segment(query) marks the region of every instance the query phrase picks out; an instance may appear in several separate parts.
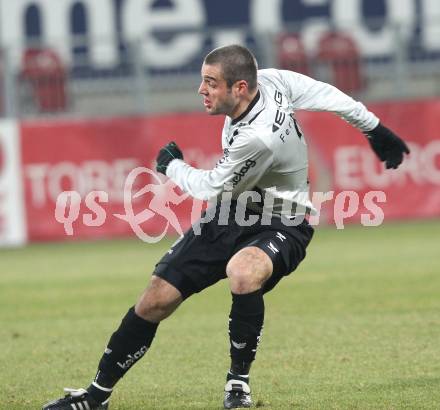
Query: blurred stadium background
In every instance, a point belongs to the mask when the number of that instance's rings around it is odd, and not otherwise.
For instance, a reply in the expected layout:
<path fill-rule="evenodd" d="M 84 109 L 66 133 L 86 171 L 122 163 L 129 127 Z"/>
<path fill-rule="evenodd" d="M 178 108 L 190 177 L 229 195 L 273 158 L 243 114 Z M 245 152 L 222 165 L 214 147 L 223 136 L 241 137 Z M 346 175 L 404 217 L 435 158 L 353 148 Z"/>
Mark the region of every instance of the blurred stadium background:
<path fill-rule="evenodd" d="M 254 50 L 261 67 L 289 68 L 332 83 L 366 101 L 435 96 L 439 95 L 440 7 L 436 0 L 381 0 L 367 1 L 325 0 L 265 2 L 261 0 L 215 2 L 194 0 L 184 2 L 165 0 L 149 1 L 115 0 L 82 1 L 64 0 L 54 2 L 50 0 L 26 1 L 1 1 L 3 105 L 3 115 L 23 118 L 47 116 L 85 116 L 202 110 L 195 90 L 198 84 L 201 59 L 211 48 L 233 42 L 246 44 Z"/>
<path fill-rule="evenodd" d="M 113 214 L 125 214 L 122 195 L 125 176 L 138 165 L 152 167 L 157 149 L 169 139 L 176 139 L 185 150 L 186 160 L 202 168 L 212 167 L 221 152 L 211 133 L 220 130 L 222 119 L 205 116 L 197 92 L 202 58 L 213 47 L 235 42 L 245 44 L 255 52 L 261 67 L 275 67 L 295 70 L 330 83 L 367 104 L 383 121 L 408 141 L 413 153 L 398 172 L 386 172 L 378 165 L 363 138 L 340 120 L 323 114 L 297 113 L 310 139 L 312 190 L 325 192 L 355 191 L 364 206 L 367 191 L 386 191 L 385 215 L 388 220 L 439 216 L 440 154 L 438 130 L 440 82 L 440 6 L 437 0 L 391 0 L 357 1 L 299 0 L 268 2 L 260 0 L 233 2 L 146 0 L 70 0 L 0 1 L 0 92 L 1 133 L 2 223 L 0 227 L 0 243 L 23 243 L 36 240 L 63 240 L 69 237 L 54 216 L 56 200 L 66 190 L 78 191 L 81 205 L 72 236 L 78 238 L 123 236 L 132 233 L 132 228 Z M 95 226 L 84 226 L 82 219 L 89 209 L 84 203 L 87 195 L 94 191 L 106 191 L 109 198 L 89 198 L 102 213 L 96 216 Z M 144 231 L 161 231 L 164 223 L 158 215 L 142 224 Z M 176 210 L 183 226 L 188 226 L 190 205 L 186 202 Z M 321 222 L 334 223 L 332 203 L 323 205 Z M 134 214 L 149 200 L 145 197 L 133 200 Z M 138 184 L 151 180 L 152 175 L 139 175 Z M 359 222 L 363 206 L 358 213 L 346 218 Z"/>
<path fill-rule="evenodd" d="M 438 347 L 440 344 L 438 231 L 440 217 L 440 2 L 438 0 L 0 0 L 0 409 L 36 408 L 55 393 L 59 382 L 83 383 L 94 369 L 101 346 L 128 304 L 132 303 L 161 253 L 165 252 L 176 235 L 175 228 L 157 245 L 143 244 L 123 217 L 132 211 L 135 216 L 147 208 L 152 195 L 131 199 L 131 209 L 124 206 L 124 194 L 152 183 L 165 205 L 170 198 L 164 181 L 145 171 L 127 188 L 126 177 L 137 166 L 152 168 L 158 148 L 173 138 L 184 149 L 185 158 L 197 167 L 210 168 L 221 154 L 219 136 L 223 119 L 204 114 L 197 88 L 203 56 L 214 47 L 231 43 L 245 44 L 255 52 L 260 66 L 291 69 L 333 84 L 364 103 L 410 144 L 412 153 L 397 171 L 385 171 L 373 156 L 364 138 L 344 122 L 328 113 L 297 113 L 310 145 L 310 171 L 313 192 L 332 192 L 332 198 L 322 205 L 318 236 L 294 283 L 281 284 L 279 296 L 271 294 L 272 316 L 281 312 L 293 316 L 295 325 L 268 323 L 275 333 L 293 336 L 295 348 L 281 354 L 270 334 L 255 381 L 272 384 L 259 403 L 268 408 L 438 408 Z M 203 310 L 191 301 L 179 320 L 164 328 L 164 339 L 173 344 L 176 332 L 194 351 L 188 351 L 186 360 L 206 362 L 206 380 L 201 381 L 197 389 L 208 389 L 209 406 L 186 393 L 196 387 L 190 381 L 197 370 L 190 366 L 177 382 L 153 368 L 158 380 L 137 370 L 115 408 L 216 408 L 218 372 L 222 372 L 227 358 L 213 341 L 208 350 L 220 352 L 226 359 L 210 368 L 199 341 L 206 335 L 191 328 L 192 336 L 185 331 L 198 321 L 222 338 L 229 301 L 224 286 L 200 296 Z M 149 213 L 139 225 L 141 236 L 164 233 L 167 222 L 161 214 Z M 190 200 L 171 206 L 184 229 L 192 221 Z M 137 397 L 137 382 L 154 384 L 158 397 L 167 397 L 163 405 L 145 393 Z M 278 381 L 270 361 L 300 363 Z M 63 191 L 76 191 L 64 212 L 54 212 Z M 170 372 L 176 362 L 168 350 L 156 359 Z M 78 341 L 74 329 L 97 329 Z M 31 369 L 27 367 L 29 339 L 33 344 Z M 66 358 L 80 355 L 90 367 Z M 66 216 L 72 218 L 71 230 L 61 223 Z M 38 388 L 42 371 L 50 380 Z M 183 400 L 172 399 L 165 385 Z M 290 392 L 279 386 L 287 379 Z M 87 242 L 94 239 L 112 239 L 111 241 Z M 341 249 L 346 251 L 344 258 L 338 256 Z"/>

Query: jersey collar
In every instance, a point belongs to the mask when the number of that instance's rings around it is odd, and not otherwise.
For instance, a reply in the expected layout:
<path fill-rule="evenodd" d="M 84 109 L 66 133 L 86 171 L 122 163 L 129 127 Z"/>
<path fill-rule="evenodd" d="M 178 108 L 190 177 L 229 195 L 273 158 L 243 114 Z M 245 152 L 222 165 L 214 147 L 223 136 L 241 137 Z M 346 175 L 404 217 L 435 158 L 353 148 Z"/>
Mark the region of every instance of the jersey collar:
<path fill-rule="evenodd" d="M 250 103 L 245 111 L 238 117 L 233 120 L 232 119 L 231 125 L 234 125 L 243 120 L 252 110 L 260 99 L 260 92 L 258 89 L 257 93 L 253 99 Z"/>

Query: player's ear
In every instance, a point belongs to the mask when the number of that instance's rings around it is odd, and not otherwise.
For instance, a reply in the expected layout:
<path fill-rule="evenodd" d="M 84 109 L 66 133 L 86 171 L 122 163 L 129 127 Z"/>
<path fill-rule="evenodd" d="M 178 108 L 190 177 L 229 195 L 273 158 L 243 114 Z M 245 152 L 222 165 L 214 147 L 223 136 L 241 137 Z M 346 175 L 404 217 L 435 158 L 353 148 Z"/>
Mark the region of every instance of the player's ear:
<path fill-rule="evenodd" d="M 248 83 L 244 80 L 238 80 L 234 85 L 236 88 L 238 94 L 242 95 L 248 92 Z"/>

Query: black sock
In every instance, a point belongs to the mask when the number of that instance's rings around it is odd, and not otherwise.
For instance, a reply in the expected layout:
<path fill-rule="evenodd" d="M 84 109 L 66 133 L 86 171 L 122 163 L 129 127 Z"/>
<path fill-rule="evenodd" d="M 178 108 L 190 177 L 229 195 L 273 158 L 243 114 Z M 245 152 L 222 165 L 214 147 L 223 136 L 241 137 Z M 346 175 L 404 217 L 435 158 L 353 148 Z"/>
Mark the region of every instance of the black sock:
<path fill-rule="evenodd" d="M 249 373 L 244 374 L 234 373 L 233 374 L 231 370 L 229 370 L 226 377 L 226 381 L 233 380 L 239 380 L 249 384 Z"/>
<path fill-rule="evenodd" d="M 229 325 L 231 368 L 226 379 L 231 379 L 230 375 L 240 375 L 244 382 L 248 377 L 251 364 L 255 358 L 257 347 L 259 343 L 263 326 L 264 318 L 264 303 L 263 294 L 261 289 L 247 294 L 236 294 L 232 293 L 232 304 Z"/>
<path fill-rule="evenodd" d="M 111 394 L 113 389 L 109 387 L 105 387 L 97 382 L 97 380 L 101 377 L 102 379 L 102 375 L 100 371 L 98 370 L 94 380 L 87 389 L 87 390 L 91 397 L 97 401 L 98 403 L 102 403 L 103 402 L 109 398 Z"/>
<path fill-rule="evenodd" d="M 100 361 L 98 371 L 93 383 L 89 386 L 88 390 L 92 397 L 101 402 L 110 396 L 112 388 L 137 361 L 142 358 L 149 348 L 154 338 L 159 323 L 148 322 L 137 315 L 132 306 L 123 319 L 119 327 L 112 335 Z"/>

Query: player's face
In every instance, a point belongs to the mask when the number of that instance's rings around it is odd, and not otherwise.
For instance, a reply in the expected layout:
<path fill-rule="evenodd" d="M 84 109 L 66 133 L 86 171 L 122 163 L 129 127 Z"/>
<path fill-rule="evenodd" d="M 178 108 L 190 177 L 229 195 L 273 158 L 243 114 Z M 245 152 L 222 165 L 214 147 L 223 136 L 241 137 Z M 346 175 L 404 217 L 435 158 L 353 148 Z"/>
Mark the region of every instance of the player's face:
<path fill-rule="evenodd" d="M 199 94 L 203 96 L 203 102 L 206 112 L 211 115 L 223 114 L 230 115 L 234 112 L 239 102 L 238 95 L 235 95 L 234 91 L 234 87 L 229 88 L 222 74 L 222 70 L 220 64 L 215 64 L 211 65 L 203 64 L 201 71 L 202 81 L 198 90 Z"/>

